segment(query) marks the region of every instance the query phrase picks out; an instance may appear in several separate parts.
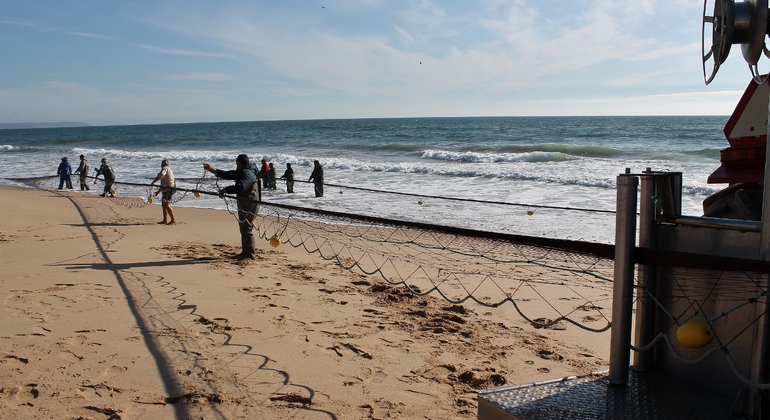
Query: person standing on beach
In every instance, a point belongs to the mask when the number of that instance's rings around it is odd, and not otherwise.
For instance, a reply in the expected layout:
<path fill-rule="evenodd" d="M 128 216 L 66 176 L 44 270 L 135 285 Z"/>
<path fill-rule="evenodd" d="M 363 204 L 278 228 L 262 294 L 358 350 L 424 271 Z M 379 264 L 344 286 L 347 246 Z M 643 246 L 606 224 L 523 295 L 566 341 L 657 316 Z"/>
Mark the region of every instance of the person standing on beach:
<path fill-rule="evenodd" d="M 228 186 L 219 190 L 219 197 L 223 199 L 225 194 L 235 194 L 238 200 L 238 220 L 242 243 L 242 252 L 233 258 L 240 259 L 255 259 L 255 240 L 253 232 L 253 220 L 258 210 L 258 186 L 259 180 L 256 171 L 252 167 L 247 154 L 239 154 L 236 159 L 236 169 L 229 171 L 215 169 L 208 163 L 203 164 L 205 170 L 213 173 L 219 178 L 236 181 L 233 185 Z"/>
<path fill-rule="evenodd" d="M 101 158 L 101 166 L 96 171 L 95 178 L 98 178 L 99 175 L 103 175 L 105 184 L 104 188 L 104 192 L 99 196 L 104 197 L 108 194 L 110 198 L 115 196 L 112 189 L 115 179 L 115 173 L 111 167 L 107 162 L 107 158 Z M 94 183 L 96 183 L 96 179 L 95 180 Z"/>
<path fill-rule="evenodd" d="M 74 173 L 79 175 L 80 190 L 82 191 L 86 190 L 90 191 L 90 187 L 88 185 L 87 181 L 87 177 L 89 170 L 89 166 L 87 160 L 83 154 L 80 155 L 80 162 L 79 166 Z"/>
<path fill-rule="evenodd" d="M 156 177 L 150 184 L 153 185 L 160 180 L 160 188 L 155 192 L 155 196 L 162 192 L 162 200 L 163 220 L 157 224 L 175 225 L 176 223 L 174 213 L 171 204 L 172 197 L 175 191 L 175 185 L 174 176 L 167 159 L 163 159 L 161 166 L 161 170 Z"/>
<path fill-rule="evenodd" d="M 276 188 L 276 171 L 273 163 L 269 163 L 269 168 L 267 176 L 268 188 L 271 189 L 275 190 Z"/>
<path fill-rule="evenodd" d="M 68 189 L 72 189 L 72 184 L 70 176 L 72 172 L 72 168 L 69 162 L 67 157 L 63 157 L 59 166 L 58 165 L 57 174 L 60 178 L 59 187 L 58 189 L 62 190 L 65 183 L 66 183 Z"/>
<path fill-rule="evenodd" d="M 287 168 L 284 173 L 280 178 L 281 179 L 285 179 L 286 181 L 287 193 L 294 193 L 294 172 L 292 168 L 290 163 L 286 163 Z"/>
<path fill-rule="evenodd" d="M 323 195 L 324 174 L 323 169 L 319 161 L 315 159 L 314 164 L 314 168 L 310 176 L 308 182 L 312 181 L 314 184 L 314 191 L 316 197 L 322 197 Z"/>
<path fill-rule="evenodd" d="M 258 174 L 257 175 L 258 179 L 262 179 L 262 187 L 265 189 L 269 188 L 268 187 L 268 181 L 267 177 L 269 172 L 269 166 L 266 160 L 267 159 L 262 159 L 261 162 L 261 167 Z"/>

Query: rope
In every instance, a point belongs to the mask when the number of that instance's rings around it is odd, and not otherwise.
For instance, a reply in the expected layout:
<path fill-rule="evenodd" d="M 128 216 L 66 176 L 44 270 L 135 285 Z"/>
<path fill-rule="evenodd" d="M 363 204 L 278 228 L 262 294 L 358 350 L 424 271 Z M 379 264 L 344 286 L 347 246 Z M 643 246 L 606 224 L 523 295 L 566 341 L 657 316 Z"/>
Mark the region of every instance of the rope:
<path fill-rule="evenodd" d="M 538 287 L 559 287 L 569 291 L 584 303 L 583 308 L 598 308 L 597 303 L 577 287 L 611 287 L 612 272 L 599 264 L 614 259 L 614 246 L 578 241 L 534 237 L 504 233 L 487 232 L 426 223 L 396 220 L 262 201 L 253 227 L 262 239 L 278 238 L 295 248 L 302 248 L 349 270 L 356 269 L 367 275 L 377 275 L 389 284 L 400 286 L 414 295 L 421 296 L 434 293 L 453 305 L 472 301 L 483 307 L 495 308 L 510 304 L 521 317 L 536 327 L 547 328 L 563 321 L 592 332 L 603 332 L 610 328 L 609 319 L 598 309 L 599 317 L 606 321 L 602 327 L 591 326 L 574 318 L 576 307 L 564 310 L 546 299 Z M 663 251 L 635 248 L 634 253 L 637 262 L 657 266 L 716 266 L 770 273 L 766 262 L 720 257 L 705 257 L 693 254 Z M 702 316 L 701 302 L 713 295 L 723 295 L 716 290 L 721 274 L 701 298 L 695 298 L 674 278 L 680 292 L 689 303 L 682 312 L 693 312 L 687 317 L 671 313 L 657 296 L 649 294 L 662 313 L 679 326 L 694 316 Z M 530 315 L 518 297 L 527 291 L 545 301 L 544 306 L 557 314 L 549 319 Z M 707 319 L 710 324 L 766 297 L 765 291 L 737 301 L 735 305 Z M 383 191 L 332 184 L 328 186 L 435 199 L 460 200 L 456 198 Z M 175 188 L 182 192 L 219 197 L 217 192 L 201 191 L 206 173 L 191 188 Z M 402 255 L 410 255 L 415 262 L 406 272 L 398 272 L 405 262 L 397 259 Z M 224 195 L 227 210 L 235 215 L 236 196 Z M 535 207 L 524 204 L 462 199 L 466 202 Z M 481 289 L 494 290 L 502 297 L 481 296 Z M 535 267 L 547 271 L 546 277 L 535 277 Z M 459 258 L 474 262 L 467 267 L 458 265 Z M 142 183 L 116 182 L 116 184 L 145 187 Z M 477 279 L 478 283 L 469 287 L 464 282 L 469 278 Z M 724 347 L 735 339 L 725 340 L 719 339 Z M 549 208 L 585 210 L 565 207 L 539 206 Z M 426 282 L 427 287 L 416 286 L 415 281 Z M 565 274 L 571 276 L 571 281 L 560 280 Z M 517 282 L 514 288 L 502 283 Z M 313 222 L 313 217 L 320 218 L 322 222 Z M 446 291 L 449 286 L 455 287 L 453 292 Z M 40 177 L 34 181 L 57 177 Z"/>
<path fill-rule="evenodd" d="M 388 194 L 445 200 L 498 205 L 522 207 L 540 209 L 553 209 L 579 211 L 600 213 L 615 214 L 615 210 L 604 210 L 557 206 L 539 205 L 517 203 L 494 201 L 481 200 L 469 198 L 461 198 L 429 195 L 382 190 L 378 190 L 367 188 L 344 185 L 324 183 L 325 186 L 334 187 L 378 193 Z M 313 183 L 306 181 L 294 181 L 298 182 Z"/>

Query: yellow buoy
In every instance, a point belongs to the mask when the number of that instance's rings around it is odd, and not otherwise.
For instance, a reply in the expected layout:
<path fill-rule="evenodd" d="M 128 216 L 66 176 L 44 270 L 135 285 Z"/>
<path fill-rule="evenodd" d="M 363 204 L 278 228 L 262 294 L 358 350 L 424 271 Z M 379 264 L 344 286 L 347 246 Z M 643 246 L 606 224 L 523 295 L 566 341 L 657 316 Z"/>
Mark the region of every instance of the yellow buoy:
<path fill-rule="evenodd" d="M 422 201 L 418 201 L 417 203 L 418 205 L 422 205 L 424 203 Z"/>
<path fill-rule="evenodd" d="M 530 216 L 534 215 L 534 211 L 530 210 L 528 210 L 527 213 L 528 216 Z"/>
<path fill-rule="evenodd" d="M 200 192 L 196 191 L 194 193 L 194 197 L 196 198 L 200 198 L 201 194 Z"/>
<path fill-rule="evenodd" d="M 677 328 L 676 337 L 678 342 L 683 346 L 689 348 L 700 348 L 705 346 L 711 342 L 714 338 L 714 334 L 708 322 L 702 318 L 692 318 Z"/>
<path fill-rule="evenodd" d="M 339 194 L 343 194 L 343 191 L 339 191 Z"/>
<path fill-rule="evenodd" d="M 281 241 L 280 237 L 276 235 L 271 238 L 269 242 L 272 247 L 278 247 L 280 244 L 281 246 Z"/>
<path fill-rule="evenodd" d="M 151 204 L 153 203 L 153 198 L 151 197 L 148 198 L 148 203 Z"/>
<path fill-rule="evenodd" d="M 109 192 L 111 192 L 111 194 L 115 195 L 116 194 L 116 190 L 114 189 L 113 189 Z"/>

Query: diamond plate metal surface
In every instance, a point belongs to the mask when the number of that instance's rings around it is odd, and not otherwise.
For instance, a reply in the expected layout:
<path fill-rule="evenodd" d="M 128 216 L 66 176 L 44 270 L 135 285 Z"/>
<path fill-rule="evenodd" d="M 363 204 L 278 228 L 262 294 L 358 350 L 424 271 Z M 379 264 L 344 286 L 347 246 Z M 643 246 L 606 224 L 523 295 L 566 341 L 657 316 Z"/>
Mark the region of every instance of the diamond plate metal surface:
<path fill-rule="evenodd" d="M 513 386 L 478 392 L 479 420 L 519 419 L 524 420 L 559 419 L 725 419 L 729 417 L 732 401 L 720 395 L 656 372 L 639 373 L 630 370 L 628 386 L 624 387 L 610 385 L 606 371 L 587 376 L 571 377 L 548 381 Z"/>

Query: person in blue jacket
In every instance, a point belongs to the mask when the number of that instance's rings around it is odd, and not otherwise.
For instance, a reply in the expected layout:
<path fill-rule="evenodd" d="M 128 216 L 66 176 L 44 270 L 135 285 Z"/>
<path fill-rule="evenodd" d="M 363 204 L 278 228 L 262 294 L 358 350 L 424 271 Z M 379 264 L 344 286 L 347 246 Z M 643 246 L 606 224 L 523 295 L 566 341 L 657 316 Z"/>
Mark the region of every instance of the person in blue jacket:
<path fill-rule="evenodd" d="M 213 173 L 219 178 L 235 181 L 235 184 L 219 189 L 219 197 L 223 199 L 225 194 L 236 194 L 238 207 L 238 221 L 242 244 L 242 252 L 233 258 L 240 259 L 255 259 L 255 240 L 253 232 L 253 220 L 258 210 L 258 179 L 257 174 L 250 164 L 249 157 L 245 154 L 239 154 L 236 159 L 236 169 L 228 171 L 215 169 L 208 163 L 203 164 L 205 170 Z"/>
<path fill-rule="evenodd" d="M 58 165 L 57 174 L 60 178 L 59 189 L 63 189 L 64 184 L 66 183 L 68 189 L 72 189 L 72 183 L 70 177 L 72 173 L 72 169 L 71 165 L 68 161 L 68 157 L 63 157 L 59 166 Z"/>

